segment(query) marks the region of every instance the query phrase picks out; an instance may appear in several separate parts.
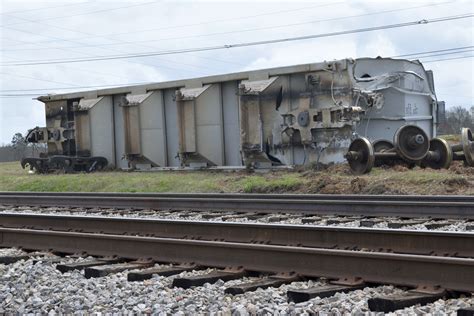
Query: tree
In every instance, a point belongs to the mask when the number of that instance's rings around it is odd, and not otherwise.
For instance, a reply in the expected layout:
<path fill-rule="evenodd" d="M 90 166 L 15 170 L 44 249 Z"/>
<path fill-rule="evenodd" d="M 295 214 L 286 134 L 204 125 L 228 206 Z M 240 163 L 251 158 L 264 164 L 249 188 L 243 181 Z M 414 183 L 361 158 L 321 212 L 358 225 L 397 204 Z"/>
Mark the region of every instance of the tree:
<path fill-rule="evenodd" d="M 466 127 L 474 129 L 473 117 L 472 117 L 470 112 L 467 108 L 460 106 L 456 106 L 446 111 L 446 119 L 443 128 L 439 131 L 445 134 L 460 134 L 462 127 Z"/>
<path fill-rule="evenodd" d="M 12 139 L 11 143 L 15 153 L 15 157 L 17 160 L 23 157 L 27 148 L 27 144 L 25 140 L 25 139 L 21 133 L 15 133 Z"/>

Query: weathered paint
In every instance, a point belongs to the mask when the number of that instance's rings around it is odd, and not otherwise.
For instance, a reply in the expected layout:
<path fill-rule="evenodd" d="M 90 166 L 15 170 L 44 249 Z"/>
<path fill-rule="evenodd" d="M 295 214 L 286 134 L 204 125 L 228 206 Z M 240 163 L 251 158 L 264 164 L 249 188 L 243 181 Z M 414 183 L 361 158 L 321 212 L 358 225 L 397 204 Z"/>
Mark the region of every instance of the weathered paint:
<path fill-rule="evenodd" d="M 64 119 L 54 119 L 59 109 L 74 100 L 79 100 L 80 107 L 74 113 L 77 149 L 91 151 L 91 155 L 102 154 L 112 165 L 125 169 L 142 163 L 151 166 L 227 166 L 246 165 L 261 166 L 340 162 L 352 139 L 358 135 L 372 139 L 392 139 L 396 129 L 402 125 L 413 124 L 421 126 L 431 138 L 435 133 L 437 103 L 434 91 L 433 76 L 417 61 L 363 58 L 356 60 L 350 59 L 253 71 L 145 85 L 39 97 L 46 104 L 48 128 L 65 128 Z M 54 153 L 59 151 L 57 143 L 49 142 Z M 89 124 L 84 115 L 89 116 Z"/>

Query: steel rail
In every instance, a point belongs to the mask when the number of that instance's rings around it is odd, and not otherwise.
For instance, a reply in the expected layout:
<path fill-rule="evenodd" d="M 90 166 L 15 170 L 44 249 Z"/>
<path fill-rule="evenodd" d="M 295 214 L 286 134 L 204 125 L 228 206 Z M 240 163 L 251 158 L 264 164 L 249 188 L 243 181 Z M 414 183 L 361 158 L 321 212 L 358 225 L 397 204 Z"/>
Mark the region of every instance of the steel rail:
<path fill-rule="evenodd" d="M 314 214 L 362 215 L 373 216 L 431 217 L 436 218 L 453 218 L 474 219 L 474 200 L 468 197 L 456 198 L 433 198 L 429 196 L 403 197 L 399 199 L 393 199 L 382 196 L 359 198 L 351 198 L 337 195 L 325 196 L 320 198 L 316 195 L 292 195 L 283 197 L 278 197 L 262 195 L 225 195 L 215 194 L 202 196 L 190 195 L 138 195 L 129 194 L 123 195 L 81 194 L 77 195 L 48 193 L 44 194 L 34 194 L 14 193 L 0 195 L 0 204 L 17 205 L 78 207 L 98 208 L 102 207 L 117 208 L 140 208 L 213 211 L 220 210 L 254 211 L 259 212 L 276 212 Z"/>
<path fill-rule="evenodd" d="M 474 195 L 379 195 L 357 194 L 289 194 L 231 193 L 172 193 L 168 192 L 162 193 L 136 192 L 138 193 L 118 192 L 43 192 L 21 191 L 0 191 L 0 199 L 6 196 L 22 196 L 26 197 L 33 196 L 44 196 L 67 197 L 71 196 L 90 197 L 126 197 L 173 198 L 195 198 L 250 199 L 260 199 L 264 198 L 275 199 L 286 199 L 323 200 L 331 200 L 335 199 L 342 200 L 372 201 L 376 200 L 385 201 L 416 201 L 423 200 L 431 202 L 470 202 L 474 203 Z"/>
<path fill-rule="evenodd" d="M 368 249 L 377 251 L 381 250 L 395 252 L 417 254 L 455 255 L 461 257 L 474 257 L 474 233 L 458 232 L 426 231 L 337 227 L 300 225 L 219 222 L 132 218 L 122 218 L 102 216 L 52 215 L 38 214 L 0 213 L 0 226 L 8 228 L 28 228 L 61 231 L 76 231 L 94 233 L 122 234 L 148 236 L 167 238 L 181 238 L 205 240 L 218 240 L 230 242 L 259 243 L 278 245 L 297 245 L 305 247 L 311 247 L 349 249 Z"/>
<path fill-rule="evenodd" d="M 332 278 L 339 278 L 345 276 L 359 277 L 368 282 L 416 286 L 421 284 L 426 285 L 440 286 L 447 289 L 470 292 L 474 292 L 474 259 L 357 251 L 273 245 L 176 239 L 168 238 L 81 233 L 23 229 L 14 229 L 0 228 L 0 246 L 5 247 L 20 247 L 38 250 L 51 249 L 65 253 L 86 252 L 93 256 L 115 255 L 126 258 L 149 258 L 161 262 L 193 262 L 200 265 L 218 267 L 239 266 L 252 271 L 285 272 L 295 272 L 301 275 Z"/>

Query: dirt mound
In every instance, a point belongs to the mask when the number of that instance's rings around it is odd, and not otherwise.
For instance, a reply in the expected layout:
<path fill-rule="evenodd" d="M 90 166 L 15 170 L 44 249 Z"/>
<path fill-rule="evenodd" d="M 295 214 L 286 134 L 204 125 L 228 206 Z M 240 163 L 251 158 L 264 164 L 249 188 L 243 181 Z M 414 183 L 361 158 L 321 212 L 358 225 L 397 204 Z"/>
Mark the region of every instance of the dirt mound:
<path fill-rule="evenodd" d="M 454 173 L 457 174 L 474 175 L 474 168 L 465 165 L 464 162 L 460 161 L 453 161 L 449 169 L 449 171 Z"/>
<path fill-rule="evenodd" d="M 470 182 L 466 179 L 462 177 L 457 177 L 455 178 L 447 179 L 442 181 L 443 184 L 450 186 L 459 187 L 466 186 L 470 186 Z"/>
<path fill-rule="evenodd" d="M 357 177 L 352 180 L 351 179 L 350 185 L 351 191 L 354 193 L 359 193 L 364 190 L 367 186 L 368 185 L 368 181 L 365 179 L 358 177 Z"/>
<path fill-rule="evenodd" d="M 397 195 L 404 195 L 409 194 L 403 190 L 398 189 L 393 186 L 392 186 L 382 183 L 378 182 L 380 183 L 374 183 L 363 188 L 359 193 L 362 194 L 376 194 Z"/>

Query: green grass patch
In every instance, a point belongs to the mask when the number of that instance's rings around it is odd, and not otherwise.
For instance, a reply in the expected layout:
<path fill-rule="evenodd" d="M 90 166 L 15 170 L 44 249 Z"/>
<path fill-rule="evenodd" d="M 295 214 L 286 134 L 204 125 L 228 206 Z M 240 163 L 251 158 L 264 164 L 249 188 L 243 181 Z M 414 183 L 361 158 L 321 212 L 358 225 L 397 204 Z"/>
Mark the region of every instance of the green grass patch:
<path fill-rule="evenodd" d="M 346 165 L 339 165 L 320 171 L 309 170 L 291 171 L 279 171 L 263 173 L 208 171 L 171 171 L 149 172 L 129 172 L 117 171 L 90 173 L 68 174 L 29 174 L 27 170 L 23 170 L 18 162 L 12 163 L 0 163 L 0 191 L 75 192 L 174 192 L 181 193 L 232 192 L 255 193 L 318 193 L 343 194 L 474 194 L 474 172 L 472 168 L 464 167 L 458 162 L 449 170 L 422 169 L 418 167 L 411 170 L 401 167 L 387 168 L 374 168 L 370 174 L 356 176 L 350 173 Z"/>
<path fill-rule="evenodd" d="M 218 192 L 222 189 L 217 182 L 226 175 L 217 173 L 206 173 L 206 177 L 200 172 L 124 172 L 118 171 L 108 172 L 69 174 L 30 174 L 25 170 L 21 169 L 18 163 L 0 163 L 0 191 L 30 191 L 59 192 L 63 191 L 70 192 L 184 192 Z"/>
<path fill-rule="evenodd" d="M 248 193 L 274 193 L 293 192 L 298 190 L 305 182 L 298 174 L 288 173 L 284 177 L 274 178 L 270 178 L 262 176 L 250 176 L 241 181 L 243 192 Z"/>

